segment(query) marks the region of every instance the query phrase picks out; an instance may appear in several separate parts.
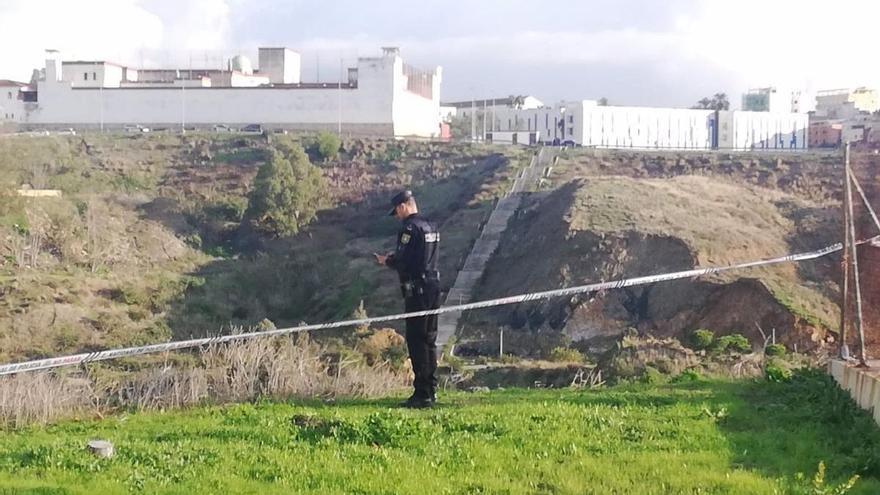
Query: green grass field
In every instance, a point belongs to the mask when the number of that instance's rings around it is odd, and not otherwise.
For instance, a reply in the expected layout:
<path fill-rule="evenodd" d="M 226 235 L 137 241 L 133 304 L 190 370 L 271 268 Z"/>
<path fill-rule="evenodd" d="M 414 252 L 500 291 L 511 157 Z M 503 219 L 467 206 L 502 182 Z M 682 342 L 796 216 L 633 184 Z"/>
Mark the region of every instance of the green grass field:
<path fill-rule="evenodd" d="M 807 494 L 836 493 L 830 489 L 856 474 L 862 475 L 850 493 L 880 494 L 880 430 L 824 375 L 811 371 L 787 383 L 702 381 L 662 385 L 626 385 L 600 390 L 509 390 L 470 394 L 459 392 L 441 396 L 442 404 L 432 410 L 413 411 L 394 408 L 397 399 L 346 401 L 330 404 L 315 402 L 264 402 L 163 413 L 119 415 L 101 420 L 75 421 L 47 427 L 0 433 L 0 493 L 64 494 L 83 493 L 421 493 L 754 494 Z M 94 438 L 110 439 L 118 450 L 111 460 L 96 459 L 83 450 L 87 441 Z M 828 467 L 825 487 L 813 487 L 812 479 L 820 460 Z"/>

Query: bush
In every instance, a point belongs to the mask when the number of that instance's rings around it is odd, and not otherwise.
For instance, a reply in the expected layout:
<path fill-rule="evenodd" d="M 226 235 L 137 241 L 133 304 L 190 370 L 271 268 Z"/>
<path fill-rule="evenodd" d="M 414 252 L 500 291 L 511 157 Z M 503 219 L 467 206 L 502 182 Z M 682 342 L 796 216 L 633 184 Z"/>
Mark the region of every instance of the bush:
<path fill-rule="evenodd" d="M 776 356 L 781 357 L 786 354 L 786 347 L 782 344 L 769 344 L 765 350 L 765 354 L 772 357 Z"/>
<path fill-rule="evenodd" d="M 770 360 L 765 366 L 765 376 L 769 381 L 776 382 L 786 382 L 792 379 L 793 372 L 778 360 Z"/>
<path fill-rule="evenodd" d="M 858 474 L 854 474 L 846 481 L 838 485 L 828 484 L 825 479 L 825 465 L 823 461 L 820 461 L 815 475 L 812 479 L 808 479 L 803 473 L 797 473 L 794 480 L 794 485 L 790 488 L 793 495 L 843 495 L 850 492 L 860 477 Z"/>
<path fill-rule="evenodd" d="M 713 350 L 720 353 L 727 352 L 747 353 L 751 351 L 751 345 L 746 337 L 740 334 L 729 334 L 716 339 L 712 347 Z"/>
<path fill-rule="evenodd" d="M 672 383 L 686 383 L 699 382 L 704 380 L 704 377 L 697 370 L 693 369 L 686 369 L 672 379 Z"/>
<path fill-rule="evenodd" d="M 640 378 L 640 381 L 646 384 L 654 385 L 663 383 L 668 379 L 665 375 L 655 368 L 651 366 L 646 366 Z"/>
<path fill-rule="evenodd" d="M 522 361 L 521 357 L 511 354 L 504 354 L 498 358 L 498 361 L 503 364 L 516 364 Z"/>
<path fill-rule="evenodd" d="M 709 348 L 712 346 L 714 339 L 714 334 L 711 330 L 705 329 L 698 329 L 691 334 L 691 339 L 692 347 L 697 350 L 704 350 Z"/>
<path fill-rule="evenodd" d="M 571 363 L 583 363 L 585 359 L 582 353 L 575 349 L 564 347 L 554 347 L 549 354 L 549 360 L 554 362 Z"/>
<path fill-rule="evenodd" d="M 326 205 L 326 185 L 319 169 L 313 166 L 299 145 L 292 145 L 272 150 L 270 160 L 259 168 L 249 200 L 248 208 L 245 216 L 258 231 L 277 236 L 295 235 L 315 218 L 318 209 Z"/>
<path fill-rule="evenodd" d="M 338 155 L 341 143 L 337 135 L 327 132 L 322 132 L 318 134 L 317 141 L 317 149 L 319 154 L 325 161 L 335 159 Z"/>

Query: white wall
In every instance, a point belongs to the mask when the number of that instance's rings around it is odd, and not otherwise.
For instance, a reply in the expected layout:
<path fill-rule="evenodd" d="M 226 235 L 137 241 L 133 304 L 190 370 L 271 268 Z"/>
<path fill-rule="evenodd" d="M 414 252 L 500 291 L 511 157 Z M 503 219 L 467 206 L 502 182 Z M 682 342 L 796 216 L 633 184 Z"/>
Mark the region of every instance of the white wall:
<path fill-rule="evenodd" d="M 732 148 L 745 150 L 752 149 L 806 149 L 808 145 L 808 136 L 809 118 L 806 114 L 733 111 L 732 113 L 733 131 Z"/>
<path fill-rule="evenodd" d="M 191 87 L 183 88 L 161 87 L 129 87 L 119 88 L 75 87 L 72 81 L 41 81 L 38 85 L 38 102 L 27 106 L 25 122 L 35 127 L 47 126 L 74 127 L 120 126 L 128 124 L 148 124 L 152 126 L 207 125 L 222 123 L 236 125 L 255 123 L 278 127 L 336 129 L 341 118 L 343 132 L 428 137 L 439 136 L 440 125 L 439 98 L 442 72 L 438 67 L 433 73 L 432 97 L 426 97 L 407 90 L 407 79 L 399 55 L 359 59 L 357 87 L 340 89 L 328 84 L 326 88 L 288 87 Z"/>
<path fill-rule="evenodd" d="M 718 123 L 714 110 L 637 107 L 599 106 L 592 99 L 572 102 L 561 102 L 552 107 L 544 107 L 531 110 L 497 109 L 495 129 L 501 131 L 530 130 L 539 132 L 543 141 L 547 142 L 571 140 L 580 145 L 619 148 L 711 149 L 716 146 L 723 149 L 803 149 L 807 147 L 808 135 L 808 116 L 804 114 L 730 111 L 718 112 Z M 715 140 L 716 124 L 718 128 L 717 144 Z M 516 130 L 517 120 L 520 124 Z"/>
<path fill-rule="evenodd" d="M 70 82 L 73 88 L 94 88 L 102 86 L 106 88 L 118 88 L 123 79 L 123 67 L 102 62 L 90 62 L 88 63 L 66 63 L 62 65 L 62 80 Z"/>
<path fill-rule="evenodd" d="M 402 59 L 398 56 L 382 58 L 385 63 L 391 62 L 393 77 L 393 98 L 392 113 L 394 125 L 394 135 L 401 136 L 412 136 L 435 137 L 440 135 L 440 88 L 442 76 L 441 68 L 437 68 L 433 71 L 432 84 L 432 97 L 430 98 L 411 92 L 407 89 L 407 77 L 404 73 Z M 364 73 L 359 71 L 359 85 Z"/>
<path fill-rule="evenodd" d="M 19 98 L 20 86 L 0 86 L 0 121 L 7 122 L 19 122 L 23 121 L 25 117 L 24 104 Z"/>
<path fill-rule="evenodd" d="M 301 58 L 300 54 L 287 48 L 259 48 L 258 52 L 259 72 L 268 77 L 272 83 L 294 84 L 300 83 L 301 73 Z"/>
<path fill-rule="evenodd" d="M 599 106 L 586 101 L 583 108 L 583 136 L 579 144 L 587 146 L 612 147 L 707 149 L 712 147 L 712 124 L 710 118 L 714 112 L 710 110 L 699 110 L 641 107 Z"/>

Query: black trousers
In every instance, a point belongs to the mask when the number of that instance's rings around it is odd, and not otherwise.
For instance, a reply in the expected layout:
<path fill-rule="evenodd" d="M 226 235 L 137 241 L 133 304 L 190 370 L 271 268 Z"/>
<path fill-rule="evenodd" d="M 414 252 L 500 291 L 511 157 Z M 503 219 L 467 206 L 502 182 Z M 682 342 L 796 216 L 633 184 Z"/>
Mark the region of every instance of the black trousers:
<path fill-rule="evenodd" d="M 432 315 L 406 319 L 406 342 L 415 377 L 413 384 L 415 390 L 414 395 L 421 398 L 433 397 L 437 386 L 436 370 L 437 364 L 436 344 L 438 319 L 438 315 Z M 439 308 L 439 284 L 429 280 L 422 289 L 409 297 L 405 297 L 405 308 L 408 312 Z"/>

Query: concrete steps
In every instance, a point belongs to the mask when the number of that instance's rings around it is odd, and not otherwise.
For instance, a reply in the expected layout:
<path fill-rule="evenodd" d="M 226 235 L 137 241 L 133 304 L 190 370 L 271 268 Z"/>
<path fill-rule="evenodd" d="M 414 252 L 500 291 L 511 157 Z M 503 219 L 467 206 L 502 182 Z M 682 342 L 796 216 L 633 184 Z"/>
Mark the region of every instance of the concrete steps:
<path fill-rule="evenodd" d="M 482 276 L 487 263 L 498 246 L 502 234 L 507 227 L 510 218 L 520 206 L 523 192 L 540 177 L 541 172 L 551 152 L 542 147 L 515 181 L 509 193 L 503 198 L 499 200 L 482 230 L 480 236 L 475 243 L 445 300 L 444 306 L 454 305 L 471 302 L 474 288 Z M 456 332 L 462 312 L 451 312 L 440 315 L 438 321 L 438 336 L 437 340 L 438 352 L 442 353 Z"/>

